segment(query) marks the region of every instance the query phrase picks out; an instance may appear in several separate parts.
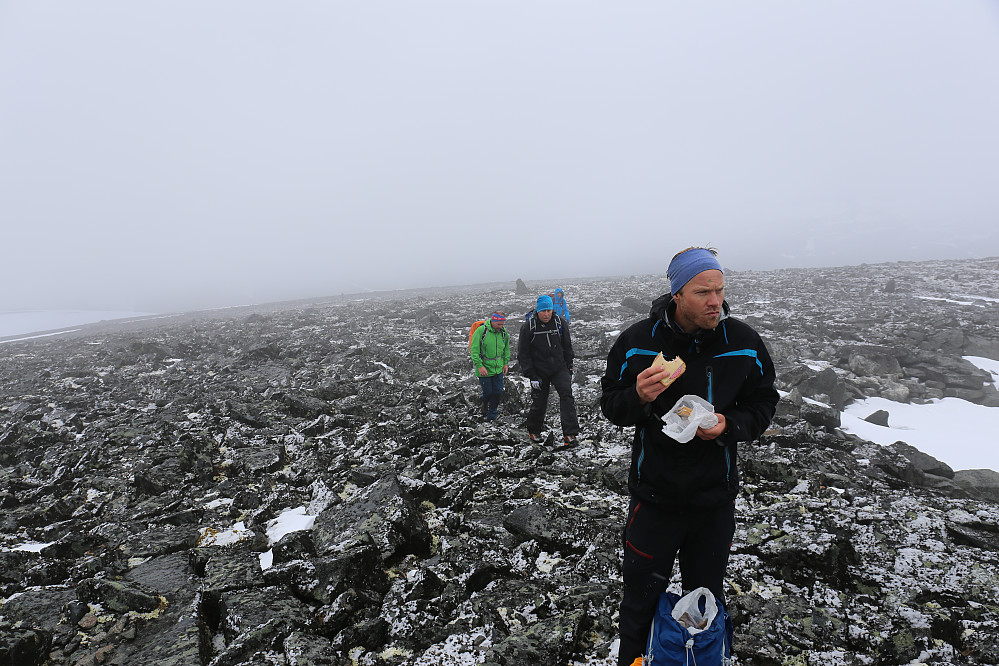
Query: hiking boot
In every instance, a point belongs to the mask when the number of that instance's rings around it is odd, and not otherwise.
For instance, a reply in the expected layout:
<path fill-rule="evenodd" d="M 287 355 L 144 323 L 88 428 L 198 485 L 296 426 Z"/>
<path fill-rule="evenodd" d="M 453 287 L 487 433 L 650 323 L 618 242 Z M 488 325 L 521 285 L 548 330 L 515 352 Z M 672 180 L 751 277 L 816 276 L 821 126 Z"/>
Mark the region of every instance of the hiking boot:
<path fill-rule="evenodd" d="M 578 445 L 578 440 L 577 436 L 573 435 L 565 435 L 563 439 L 563 448 L 570 448 Z"/>
<path fill-rule="evenodd" d="M 529 432 L 528 434 L 531 442 L 534 443 L 542 443 L 543 440 L 541 434 Z"/>

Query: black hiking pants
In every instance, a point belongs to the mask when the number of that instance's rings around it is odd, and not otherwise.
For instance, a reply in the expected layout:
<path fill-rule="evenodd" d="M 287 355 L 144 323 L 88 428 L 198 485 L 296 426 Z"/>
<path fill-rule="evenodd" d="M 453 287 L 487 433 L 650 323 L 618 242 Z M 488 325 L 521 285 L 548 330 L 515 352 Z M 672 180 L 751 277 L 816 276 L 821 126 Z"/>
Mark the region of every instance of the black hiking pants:
<path fill-rule="evenodd" d="M 665 508 L 646 503 L 632 497 L 623 536 L 624 554 L 623 570 L 624 594 L 619 616 L 620 644 L 618 666 L 628 666 L 646 651 L 649 630 L 660 596 L 668 586 L 675 560 L 678 556 L 684 593 L 704 585 L 724 604 L 723 583 L 735 528 L 735 512 L 734 501 L 708 508 Z"/>
<path fill-rule="evenodd" d="M 544 423 L 551 386 L 554 385 L 560 399 L 560 414 L 562 434 L 576 436 L 579 432 L 579 427 L 576 406 L 572 393 L 571 374 L 567 368 L 563 367 L 551 377 L 540 379 L 540 389 L 532 389 L 532 404 L 527 417 L 527 430 L 532 433 L 540 433 L 544 428 Z"/>

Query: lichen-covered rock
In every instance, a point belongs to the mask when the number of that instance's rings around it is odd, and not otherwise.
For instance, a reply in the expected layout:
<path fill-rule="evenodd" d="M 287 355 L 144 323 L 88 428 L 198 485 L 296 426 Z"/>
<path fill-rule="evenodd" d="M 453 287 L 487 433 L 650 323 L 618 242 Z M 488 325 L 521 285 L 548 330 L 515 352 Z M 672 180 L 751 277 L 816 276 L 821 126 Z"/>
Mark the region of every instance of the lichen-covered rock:
<path fill-rule="evenodd" d="M 50 652 L 52 639 L 50 633 L 38 629 L 15 627 L 5 622 L 0 621 L 0 663 L 23 666 L 42 666 L 48 659 Z"/>
<path fill-rule="evenodd" d="M 81 581 L 77 588 L 77 595 L 80 600 L 90 603 L 98 603 L 110 610 L 120 613 L 129 611 L 148 612 L 157 608 L 160 603 L 160 598 L 157 592 L 143 585 L 129 582 L 91 578 Z"/>
<path fill-rule="evenodd" d="M 425 520 L 403 486 L 394 476 L 357 491 L 356 495 L 343 504 L 329 507 L 316 517 L 313 538 L 319 553 L 327 553 L 342 550 L 353 544 L 360 544 L 367 534 L 374 540 L 385 559 L 411 554 L 426 555 L 430 547 L 431 536 Z"/>
<path fill-rule="evenodd" d="M 551 549 L 584 552 L 592 543 L 593 536 L 599 531 L 586 514 L 580 511 L 569 508 L 559 503 L 544 499 L 536 499 L 523 506 L 517 508 L 503 518 L 503 524 L 511 533 L 525 540 L 530 539 L 536 540 L 541 546 Z"/>

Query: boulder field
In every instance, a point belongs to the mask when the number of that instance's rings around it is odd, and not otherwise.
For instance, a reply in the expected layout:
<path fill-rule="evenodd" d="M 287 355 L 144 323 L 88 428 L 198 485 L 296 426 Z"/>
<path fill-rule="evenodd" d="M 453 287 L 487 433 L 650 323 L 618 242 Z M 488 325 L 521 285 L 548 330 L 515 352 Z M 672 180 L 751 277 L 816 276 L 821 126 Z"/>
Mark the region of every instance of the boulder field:
<path fill-rule="evenodd" d="M 610 425 L 599 413 L 599 379 L 615 335 L 643 315 L 666 286 L 663 276 L 631 277 L 393 292 L 200 313 L 151 321 L 89 326 L 63 335 L 0 344 L 0 663 L 142 666 L 490 664 L 609 665 L 615 663 L 616 614 L 621 592 L 620 553 L 631 431 Z M 756 326 L 772 350 L 783 396 L 774 423 L 759 441 L 739 445 L 743 488 L 737 500 L 738 525 L 726 582 L 738 665 L 999 664 L 999 474 L 990 469 L 957 470 L 903 442 L 883 447 L 841 431 L 840 414 L 852 401 L 873 395 L 914 404 L 948 396 L 999 408 L 994 378 L 962 357 L 999 358 L 999 259 L 727 273 L 732 314 Z M 574 383 L 583 431 L 579 447 L 561 449 L 553 399 L 546 443 L 531 444 L 523 427 L 530 392 L 514 361 L 498 424 L 483 424 L 467 352 L 468 325 L 497 308 L 507 310 L 514 348 L 520 321 L 536 293 L 566 289 L 577 356 Z M 995 427 L 981 436 L 996 445 Z M 890 412 L 868 418 L 887 424 Z"/>

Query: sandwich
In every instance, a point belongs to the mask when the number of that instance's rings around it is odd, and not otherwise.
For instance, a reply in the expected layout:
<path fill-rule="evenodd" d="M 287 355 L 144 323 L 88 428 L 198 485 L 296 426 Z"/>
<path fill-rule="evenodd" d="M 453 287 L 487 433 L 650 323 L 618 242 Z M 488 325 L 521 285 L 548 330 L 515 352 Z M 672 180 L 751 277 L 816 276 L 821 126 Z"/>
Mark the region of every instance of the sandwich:
<path fill-rule="evenodd" d="M 666 368 L 668 372 L 667 376 L 660 381 L 664 386 L 668 386 L 684 373 L 686 366 L 682 359 L 678 356 L 672 360 L 666 361 L 661 351 L 652 362 L 651 367 L 656 368 Z"/>

